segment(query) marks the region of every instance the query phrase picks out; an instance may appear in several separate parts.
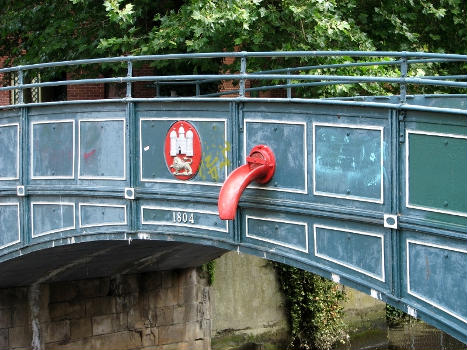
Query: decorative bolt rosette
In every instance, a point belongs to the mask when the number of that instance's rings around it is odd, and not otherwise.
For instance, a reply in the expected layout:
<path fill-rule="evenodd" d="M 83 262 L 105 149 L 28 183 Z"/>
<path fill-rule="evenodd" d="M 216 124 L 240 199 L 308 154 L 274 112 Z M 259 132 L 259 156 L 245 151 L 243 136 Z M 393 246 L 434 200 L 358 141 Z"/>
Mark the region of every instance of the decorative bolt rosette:
<path fill-rule="evenodd" d="M 198 172 L 200 165 L 202 156 L 201 143 L 199 135 L 194 126 L 186 121 L 178 121 L 169 128 L 166 136 L 164 148 L 164 154 L 167 167 L 170 173 L 172 173 L 178 180 L 188 180 L 194 177 Z"/>

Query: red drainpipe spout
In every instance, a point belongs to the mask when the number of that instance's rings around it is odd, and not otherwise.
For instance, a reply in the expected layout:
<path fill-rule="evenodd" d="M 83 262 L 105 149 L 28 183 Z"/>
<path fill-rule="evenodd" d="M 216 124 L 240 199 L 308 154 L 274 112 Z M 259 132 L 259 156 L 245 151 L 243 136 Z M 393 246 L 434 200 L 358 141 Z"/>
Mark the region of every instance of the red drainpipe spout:
<path fill-rule="evenodd" d="M 223 220 L 233 220 L 235 216 L 239 200 L 246 187 L 253 181 L 262 184 L 269 182 L 275 171 L 275 158 L 273 152 L 269 147 L 262 145 L 256 145 L 251 151 L 247 160 L 247 164 L 243 165 L 236 169 L 229 175 L 221 189 L 219 195 L 218 205 L 219 213 L 219 217 Z"/>

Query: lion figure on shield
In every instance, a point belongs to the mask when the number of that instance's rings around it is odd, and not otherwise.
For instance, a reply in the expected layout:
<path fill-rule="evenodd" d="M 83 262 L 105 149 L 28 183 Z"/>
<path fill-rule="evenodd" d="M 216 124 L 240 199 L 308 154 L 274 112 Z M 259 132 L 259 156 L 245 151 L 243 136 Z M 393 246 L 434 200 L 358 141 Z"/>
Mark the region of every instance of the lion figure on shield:
<path fill-rule="evenodd" d="M 191 158 L 184 157 L 183 159 L 177 156 L 173 159 L 173 162 L 171 166 L 170 164 L 170 168 L 172 168 L 175 170 L 174 175 L 177 175 L 188 176 L 193 174 L 191 166 L 192 160 Z"/>

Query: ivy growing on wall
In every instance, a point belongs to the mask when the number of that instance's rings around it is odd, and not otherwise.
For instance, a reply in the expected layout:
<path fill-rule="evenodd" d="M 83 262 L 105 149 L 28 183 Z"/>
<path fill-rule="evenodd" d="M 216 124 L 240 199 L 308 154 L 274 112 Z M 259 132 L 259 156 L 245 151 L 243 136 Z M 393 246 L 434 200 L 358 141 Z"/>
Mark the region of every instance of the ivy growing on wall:
<path fill-rule="evenodd" d="M 206 274 L 207 281 L 209 286 L 211 286 L 212 285 L 214 281 L 215 271 L 215 260 L 212 260 L 206 263 L 201 266 L 201 270 Z"/>
<path fill-rule="evenodd" d="M 343 309 L 342 302 L 345 298 L 345 292 L 335 283 L 303 270 L 279 263 L 273 263 L 278 274 L 280 284 L 285 297 L 290 329 L 289 349 L 298 350 L 312 349 L 325 350 L 331 349 L 333 345 L 339 342 L 344 343 L 349 339 L 343 319 Z"/>
<path fill-rule="evenodd" d="M 387 324 L 391 327 L 394 327 L 404 323 L 411 322 L 413 322 L 415 319 L 404 312 L 388 304 L 386 304 L 385 311 L 386 320 Z"/>

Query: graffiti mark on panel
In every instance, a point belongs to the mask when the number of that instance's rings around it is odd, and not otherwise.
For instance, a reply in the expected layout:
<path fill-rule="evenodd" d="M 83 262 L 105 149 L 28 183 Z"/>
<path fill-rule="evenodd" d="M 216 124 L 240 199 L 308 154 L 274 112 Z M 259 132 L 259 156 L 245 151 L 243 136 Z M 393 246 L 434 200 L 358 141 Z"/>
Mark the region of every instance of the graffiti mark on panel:
<path fill-rule="evenodd" d="M 205 155 L 202 160 L 199 172 L 199 177 L 203 180 L 211 179 L 217 182 L 221 180 L 220 179 L 219 172 L 227 166 L 231 164 L 228 155 L 231 149 L 231 145 L 228 141 L 223 145 L 212 145 L 206 147 Z"/>

